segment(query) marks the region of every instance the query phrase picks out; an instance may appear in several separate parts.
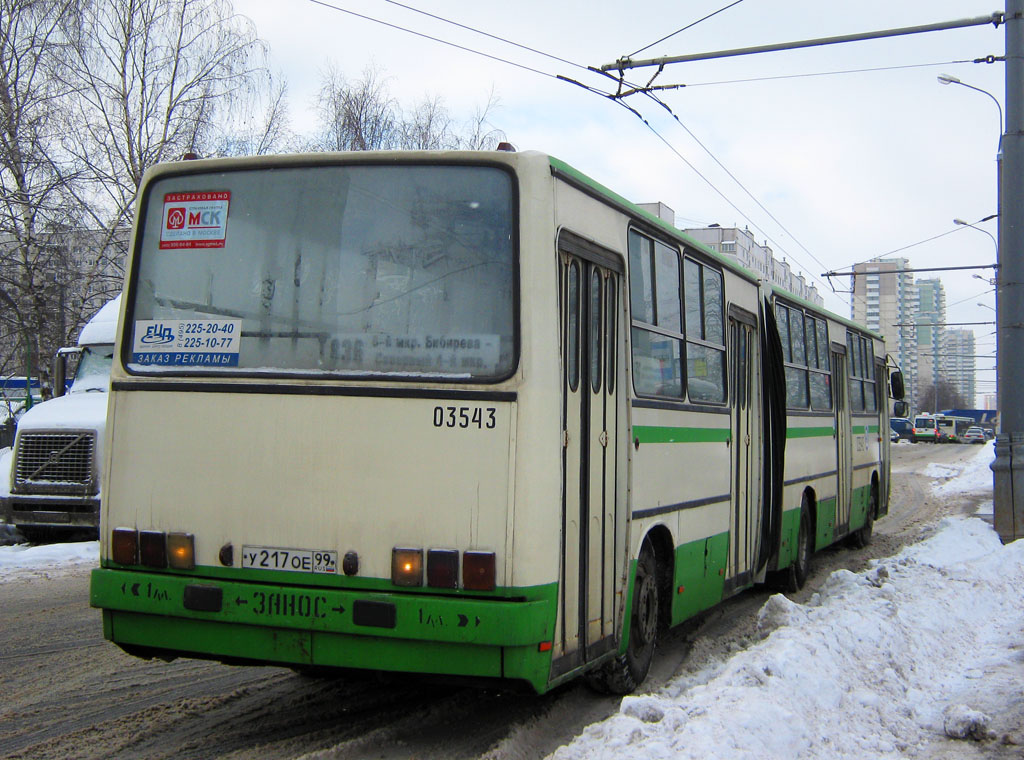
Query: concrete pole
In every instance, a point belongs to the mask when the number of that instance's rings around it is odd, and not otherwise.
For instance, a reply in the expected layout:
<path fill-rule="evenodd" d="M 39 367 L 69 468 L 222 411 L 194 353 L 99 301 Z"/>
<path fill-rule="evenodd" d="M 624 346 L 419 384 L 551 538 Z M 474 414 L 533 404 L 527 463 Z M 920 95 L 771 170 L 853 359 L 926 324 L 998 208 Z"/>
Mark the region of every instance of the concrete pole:
<path fill-rule="evenodd" d="M 1005 98 L 1006 120 L 1002 144 L 1002 163 L 999 183 L 999 268 L 997 272 L 997 385 L 1000 425 L 996 443 L 996 457 L 991 466 L 994 474 L 994 524 L 1002 540 L 1008 542 L 1024 537 L 1024 133 L 1024 0 L 1007 0 L 1005 16 Z"/>

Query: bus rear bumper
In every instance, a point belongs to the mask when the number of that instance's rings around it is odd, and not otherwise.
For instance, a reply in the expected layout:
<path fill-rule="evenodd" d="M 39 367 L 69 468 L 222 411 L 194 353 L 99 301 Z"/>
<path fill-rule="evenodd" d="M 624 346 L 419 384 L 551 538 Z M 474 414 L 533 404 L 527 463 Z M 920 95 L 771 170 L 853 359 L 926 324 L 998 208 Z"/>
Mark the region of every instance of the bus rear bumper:
<path fill-rule="evenodd" d="M 539 692 L 546 690 L 549 677 L 554 616 L 553 593 L 530 600 L 485 599 L 343 590 L 330 588 L 292 587 L 105 568 L 91 572 L 90 605 L 103 609 L 104 637 L 133 653 L 170 658 L 176 656 L 208 658 L 232 662 L 347 668 L 521 680 Z"/>

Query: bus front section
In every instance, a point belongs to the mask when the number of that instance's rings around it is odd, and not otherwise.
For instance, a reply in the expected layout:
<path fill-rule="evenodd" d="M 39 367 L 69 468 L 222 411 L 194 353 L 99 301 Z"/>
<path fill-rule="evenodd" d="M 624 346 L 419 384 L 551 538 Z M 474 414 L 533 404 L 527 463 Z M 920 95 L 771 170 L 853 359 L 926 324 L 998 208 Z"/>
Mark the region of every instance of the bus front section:
<path fill-rule="evenodd" d="M 302 667 L 333 667 L 508 679 L 546 689 L 554 622 L 555 585 L 514 574 L 510 557 L 519 352 L 518 191 L 512 158 L 462 155 L 336 156 L 187 162 L 162 166 L 148 175 L 141 190 L 110 402 L 100 567 L 92 573 L 91 602 L 103 610 L 105 637 L 138 656 L 183 656 Z"/>

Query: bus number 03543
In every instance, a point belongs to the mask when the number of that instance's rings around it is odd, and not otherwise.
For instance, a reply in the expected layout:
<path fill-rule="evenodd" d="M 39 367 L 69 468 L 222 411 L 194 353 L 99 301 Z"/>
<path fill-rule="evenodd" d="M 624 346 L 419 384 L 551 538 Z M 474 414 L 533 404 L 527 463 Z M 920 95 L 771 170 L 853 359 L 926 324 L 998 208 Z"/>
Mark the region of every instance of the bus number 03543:
<path fill-rule="evenodd" d="M 491 407 L 482 408 L 476 407 L 436 406 L 433 411 L 433 423 L 435 427 L 460 428 L 492 429 L 496 427 L 496 409 Z"/>

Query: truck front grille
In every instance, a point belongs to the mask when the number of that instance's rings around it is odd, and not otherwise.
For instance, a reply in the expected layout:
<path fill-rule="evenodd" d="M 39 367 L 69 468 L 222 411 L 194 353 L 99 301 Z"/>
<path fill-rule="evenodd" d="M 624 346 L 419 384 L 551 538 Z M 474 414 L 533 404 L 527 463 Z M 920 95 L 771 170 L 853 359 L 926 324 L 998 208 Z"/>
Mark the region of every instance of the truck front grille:
<path fill-rule="evenodd" d="M 86 495 L 95 493 L 97 485 L 94 466 L 95 448 L 95 431 L 61 431 L 50 433 L 27 433 L 19 436 L 16 443 L 15 491 L 23 493 L 61 493 Z"/>

